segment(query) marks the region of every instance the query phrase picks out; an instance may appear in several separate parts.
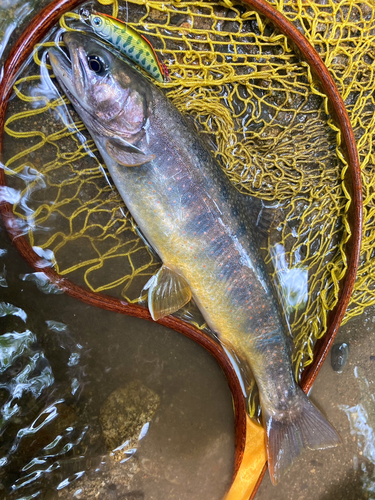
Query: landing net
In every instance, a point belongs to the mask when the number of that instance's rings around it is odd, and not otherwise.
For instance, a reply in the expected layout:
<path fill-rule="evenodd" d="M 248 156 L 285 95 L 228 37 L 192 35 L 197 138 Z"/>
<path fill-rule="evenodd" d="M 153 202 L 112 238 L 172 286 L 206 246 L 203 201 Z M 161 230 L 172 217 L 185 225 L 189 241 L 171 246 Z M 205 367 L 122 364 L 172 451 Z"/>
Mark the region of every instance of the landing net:
<path fill-rule="evenodd" d="M 295 373 L 297 379 L 302 369 L 313 361 L 313 345 L 326 331 L 328 312 L 337 304 L 340 281 L 346 272 L 345 245 L 350 236 L 347 214 L 351 200 L 343 182 L 347 165 L 340 149 L 341 134 L 328 115 L 328 99 L 320 92 L 308 65 L 296 54 L 287 38 L 278 32 L 268 20 L 244 6 L 228 1 L 146 1 L 98 0 L 88 6 L 123 20 L 149 39 L 169 70 L 172 82 L 160 84 L 181 112 L 192 118 L 232 183 L 243 193 L 261 198 L 265 205 L 278 205 L 277 216 L 268 240 L 263 243 L 264 255 L 277 285 L 293 333 Z M 56 91 L 51 69 L 46 62 L 46 49 L 56 43 L 57 27 L 45 42 L 35 47 L 33 59 L 14 86 L 15 98 L 10 102 L 5 129 L 7 136 L 4 149 L 8 184 L 12 188 L 14 212 L 32 246 L 45 257 L 47 249 L 58 274 L 95 292 L 103 292 L 132 303 L 138 302 L 144 285 L 160 266 L 159 259 L 145 242 L 114 187 L 88 133 L 66 98 Z M 315 47 L 331 71 L 344 98 L 355 130 L 363 173 L 365 208 L 365 234 L 361 264 L 355 289 L 345 320 L 361 313 L 367 306 L 375 303 L 375 266 L 372 262 L 375 231 L 373 219 L 375 171 L 373 166 L 374 100 L 372 93 L 373 77 L 371 49 L 375 41 L 374 9 L 369 1 L 354 5 L 352 1 L 318 3 L 291 1 L 272 4 L 297 26 Z M 66 29 L 73 29 L 67 16 L 62 22 Z M 256 414 L 256 406 L 252 400 L 249 413 Z"/>

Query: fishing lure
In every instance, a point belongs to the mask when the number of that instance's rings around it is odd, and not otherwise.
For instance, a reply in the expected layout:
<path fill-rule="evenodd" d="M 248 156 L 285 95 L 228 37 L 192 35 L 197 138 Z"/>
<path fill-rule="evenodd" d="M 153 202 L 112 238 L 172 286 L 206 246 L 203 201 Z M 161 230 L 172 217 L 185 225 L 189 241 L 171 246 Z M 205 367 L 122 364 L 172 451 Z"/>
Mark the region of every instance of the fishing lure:
<path fill-rule="evenodd" d="M 165 79 L 169 81 L 169 75 L 164 65 L 161 64 L 154 49 L 148 40 L 128 25 L 117 19 L 108 15 L 100 13 L 91 13 L 85 10 L 80 13 L 83 20 L 91 26 L 95 34 L 108 42 L 134 62 L 140 66 L 155 79 L 162 83 Z"/>

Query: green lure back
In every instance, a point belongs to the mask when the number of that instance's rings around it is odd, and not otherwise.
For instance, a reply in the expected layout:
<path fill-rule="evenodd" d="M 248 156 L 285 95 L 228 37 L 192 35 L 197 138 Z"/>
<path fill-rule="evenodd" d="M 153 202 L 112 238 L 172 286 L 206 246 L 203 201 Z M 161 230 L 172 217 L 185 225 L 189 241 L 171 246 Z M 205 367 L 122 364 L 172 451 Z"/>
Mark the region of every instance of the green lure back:
<path fill-rule="evenodd" d="M 96 35 L 105 40 L 130 59 L 135 63 L 140 66 L 149 74 L 158 81 L 162 83 L 165 77 L 164 71 L 150 42 L 132 28 L 119 20 L 103 14 L 92 13 L 85 20 L 89 23 Z"/>

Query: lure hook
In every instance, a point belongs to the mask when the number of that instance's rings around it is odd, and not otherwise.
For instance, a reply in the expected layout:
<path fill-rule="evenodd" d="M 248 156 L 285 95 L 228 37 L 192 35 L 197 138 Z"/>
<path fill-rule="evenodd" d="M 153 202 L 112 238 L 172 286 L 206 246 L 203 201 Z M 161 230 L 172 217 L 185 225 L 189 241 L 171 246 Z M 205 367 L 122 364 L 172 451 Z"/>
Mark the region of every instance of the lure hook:
<path fill-rule="evenodd" d="M 84 8 L 83 7 L 80 11 L 80 15 L 81 17 L 84 21 L 88 21 L 90 17 L 90 11 L 88 9 Z"/>

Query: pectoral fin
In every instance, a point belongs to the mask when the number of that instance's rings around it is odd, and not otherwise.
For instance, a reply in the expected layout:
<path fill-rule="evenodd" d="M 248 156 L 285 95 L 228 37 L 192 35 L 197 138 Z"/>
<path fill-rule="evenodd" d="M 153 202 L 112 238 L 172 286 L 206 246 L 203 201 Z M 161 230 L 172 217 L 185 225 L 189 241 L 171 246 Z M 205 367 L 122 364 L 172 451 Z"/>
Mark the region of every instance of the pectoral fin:
<path fill-rule="evenodd" d="M 191 300 L 191 291 L 185 279 L 164 265 L 155 276 L 153 276 L 146 286 L 149 289 L 148 294 L 148 305 L 151 316 L 155 321 L 165 316 L 174 313 Z"/>
<path fill-rule="evenodd" d="M 129 167 L 139 166 L 151 161 L 155 158 L 155 155 L 146 155 L 140 150 L 129 144 L 124 141 L 112 140 L 106 140 L 106 148 L 107 152 L 115 161 L 124 166 Z"/>

